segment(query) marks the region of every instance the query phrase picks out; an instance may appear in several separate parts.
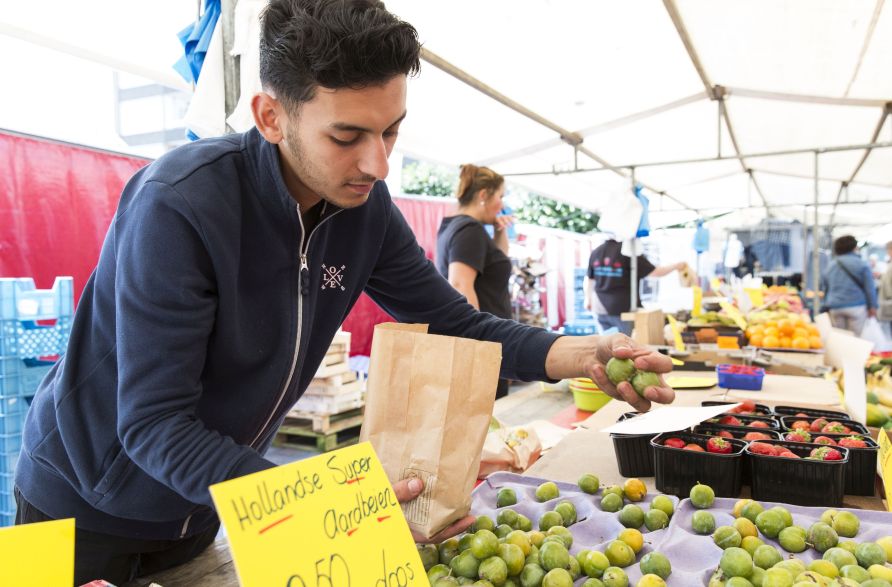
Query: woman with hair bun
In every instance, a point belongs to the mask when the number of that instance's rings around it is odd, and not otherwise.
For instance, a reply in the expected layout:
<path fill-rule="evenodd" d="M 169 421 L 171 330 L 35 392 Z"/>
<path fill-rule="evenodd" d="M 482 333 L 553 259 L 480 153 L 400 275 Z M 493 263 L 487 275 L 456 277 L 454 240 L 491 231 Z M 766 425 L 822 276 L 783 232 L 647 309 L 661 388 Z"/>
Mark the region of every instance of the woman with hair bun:
<path fill-rule="evenodd" d="M 511 262 L 507 255 L 508 249 L 507 229 L 513 221 L 510 216 L 500 216 L 505 188 L 503 177 L 489 168 L 466 164 L 461 166 L 457 197 L 460 203 L 457 215 L 444 218 L 438 231 L 436 267 L 455 289 L 467 298 L 468 302 L 480 311 L 489 313 L 501 318 L 510 318 L 512 313 L 508 284 L 512 269 Z M 500 378 L 496 398 L 507 396 L 508 382 Z M 484 225 L 493 225 L 495 235 L 490 239 Z"/>

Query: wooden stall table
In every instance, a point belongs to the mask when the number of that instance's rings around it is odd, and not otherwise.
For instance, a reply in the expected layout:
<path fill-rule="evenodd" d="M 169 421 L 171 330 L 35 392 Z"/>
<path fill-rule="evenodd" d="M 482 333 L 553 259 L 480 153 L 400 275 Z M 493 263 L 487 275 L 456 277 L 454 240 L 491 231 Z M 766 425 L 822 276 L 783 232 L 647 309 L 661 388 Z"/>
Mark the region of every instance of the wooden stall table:
<path fill-rule="evenodd" d="M 147 587 L 153 584 L 165 587 L 240 587 L 226 538 L 219 538 L 194 560 L 174 568 L 126 583 L 119 587 Z"/>
<path fill-rule="evenodd" d="M 571 483 L 575 483 L 583 473 L 592 473 L 598 476 L 602 484 L 621 484 L 623 479 L 619 472 L 612 441 L 610 435 L 600 431 L 616 422 L 622 414 L 632 410 L 627 403 L 614 400 L 580 423 L 578 428 L 568 435 L 556 446 L 542 456 L 524 475 Z M 791 404 L 796 406 L 841 410 L 840 396 L 836 383 L 818 378 L 777 375 L 766 375 L 763 382 L 763 391 L 754 392 L 718 389 L 677 391 L 674 406 L 699 406 L 704 400 L 718 400 L 735 401 L 750 399 L 770 406 Z M 844 507 L 875 510 L 886 510 L 884 503 L 880 497 L 848 496 L 844 497 Z M 656 492 L 654 477 L 642 478 L 649 491 Z M 693 377 L 704 376 L 703 372 L 676 371 L 676 375 Z"/>

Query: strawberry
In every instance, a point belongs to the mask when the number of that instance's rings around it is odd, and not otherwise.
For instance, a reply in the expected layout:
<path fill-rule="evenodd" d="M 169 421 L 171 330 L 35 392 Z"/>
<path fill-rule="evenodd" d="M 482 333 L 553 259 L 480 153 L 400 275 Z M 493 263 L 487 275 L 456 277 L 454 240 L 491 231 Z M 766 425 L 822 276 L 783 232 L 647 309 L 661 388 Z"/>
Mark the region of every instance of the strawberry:
<path fill-rule="evenodd" d="M 704 448 L 699 445 L 692 443 L 688 443 L 683 449 L 688 450 L 700 452 L 705 452 Z"/>
<path fill-rule="evenodd" d="M 784 439 L 791 442 L 811 442 L 811 436 L 809 432 L 804 430 L 793 430 L 784 435 Z"/>
<path fill-rule="evenodd" d="M 851 429 L 839 422 L 830 422 L 824 426 L 821 430 L 822 433 L 843 434 L 851 434 Z"/>
<path fill-rule="evenodd" d="M 850 436 L 840 440 L 838 445 L 848 448 L 866 448 L 867 444 L 862 438 L 855 436 Z"/>
<path fill-rule="evenodd" d="M 727 415 L 719 419 L 719 423 L 723 425 L 736 426 L 743 426 L 743 423 L 737 418 L 733 416 Z"/>
<path fill-rule="evenodd" d="M 719 437 L 727 439 L 733 439 L 734 437 L 732 433 L 726 430 L 722 430 L 717 433 Z"/>
<path fill-rule="evenodd" d="M 665 440 L 664 442 L 664 446 L 680 449 L 684 448 L 686 443 L 680 438 L 673 437 Z"/>
<path fill-rule="evenodd" d="M 743 439 L 749 441 L 769 440 L 773 437 L 765 433 L 757 432 L 748 432 Z"/>
<path fill-rule="evenodd" d="M 807 414 L 803 412 L 800 412 L 796 414 L 795 413 L 794 417 L 801 418 L 805 418 L 809 417 L 808 414 Z"/>
<path fill-rule="evenodd" d="M 730 413 L 742 414 L 745 415 L 752 414 L 756 412 L 756 406 L 755 402 L 748 400 L 741 402 L 741 405 L 731 410 Z"/>
<path fill-rule="evenodd" d="M 821 432 L 824 427 L 829 423 L 825 418 L 818 418 L 812 422 L 809 428 L 811 432 Z"/>
<path fill-rule="evenodd" d="M 794 458 L 800 458 L 798 455 L 788 450 L 784 449 L 777 456 L 781 457 Z"/>
<path fill-rule="evenodd" d="M 793 430 L 806 430 L 806 431 L 810 430 L 810 425 L 808 421 L 802 420 L 797 420 L 789 427 Z"/>
<path fill-rule="evenodd" d="M 711 437 L 707 442 L 706 452 L 722 454 L 728 454 L 732 452 L 733 448 L 732 444 L 725 439 L 718 437 Z"/>
<path fill-rule="evenodd" d="M 836 446 L 838 444 L 833 439 L 826 436 L 819 436 L 813 440 L 814 443 L 824 445 L 832 446 Z"/>
<path fill-rule="evenodd" d="M 760 455 L 771 456 L 776 456 L 776 452 L 774 446 L 770 444 L 759 442 L 752 442 L 749 446 L 752 453 Z"/>
<path fill-rule="evenodd" d="M 749 425 L 750 428 L 759 428 L 766 429 L 770 428 L 769 424 L 763 421 L 759 420 L 754 420 L 756 421 L 752 421 Z"/>
<path fill-rule="evenodd" d="M 836 449 L 826 446 L 813 449 L 810 453 L 810 458 L 826 461 L 835 461 L 842 460 L 842 454 Z"/>

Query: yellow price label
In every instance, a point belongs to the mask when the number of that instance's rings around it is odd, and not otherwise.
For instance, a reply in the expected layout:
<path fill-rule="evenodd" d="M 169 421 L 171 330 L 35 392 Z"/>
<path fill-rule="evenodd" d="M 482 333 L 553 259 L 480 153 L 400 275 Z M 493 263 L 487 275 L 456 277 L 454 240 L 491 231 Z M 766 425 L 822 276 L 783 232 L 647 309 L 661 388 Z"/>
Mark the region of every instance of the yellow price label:
<path fill-rule="evenodd" d="M 699 317 L 702 313 L 702 301 L 703 295 L 702 288 L 698 286 L 695 286 L 692 288 L 693 292 L 693 302 L 692 317 Z"/>
<path fill-rule="evenodd" d="M 745 330 L 747 326 L 746 320 L 738 308 L 726 301 L 720 301 L 720 306 L 725 312 L 741 329 Z"/>
<path fill-rule="evenodd" d="M 245 587 L 313 587 L 320 586 L 355 587 L 428 586 L 428 581 L 408 525 L 392 488 L 370 443 L 364 443 L 214 485 L 210 489 L 219 516 L 225 528 L 240 584 Z"/>
<path fill-rule="evenodd" d="M 890 431 L 881 429 L 878 436 L 880 467 L 881 475 L 887 496 L 892 496 L 892 439 L 890 439 Z M 887 510 L 892 512 L 892 499 L 887 499 Z"/>
<path fill-rule="evenodd" d="M 0 528 L 0 585 L 39 585 L 43 587 L 70 587 L 74 581 L 75 519 L 64 519 L 2 528 Z"/>
<path fill-rule="evenodd" d="M 746 288 L 745 291 L 750 300 L 753 307 L 756 308 L 763 306 L 765 302 L 764 299 L 763 290 L 760 288 Z"/>
<path fill-rule="evenodd" d="M 686 348 L 682 338 L 678 323 L 675 318 L 671 315 L 667 315 L 667 319 L 668 319 L 673 336 L 675 349 L 681 352 L 685 352 Z"/>
<path fill-rule="evenodd" d="M 722 286 L 722 283 L 720 279 L 716 277 L 713 277 L 710 281 L 710 286 L 713 291 L 717 293 L 719 292 Z"/>

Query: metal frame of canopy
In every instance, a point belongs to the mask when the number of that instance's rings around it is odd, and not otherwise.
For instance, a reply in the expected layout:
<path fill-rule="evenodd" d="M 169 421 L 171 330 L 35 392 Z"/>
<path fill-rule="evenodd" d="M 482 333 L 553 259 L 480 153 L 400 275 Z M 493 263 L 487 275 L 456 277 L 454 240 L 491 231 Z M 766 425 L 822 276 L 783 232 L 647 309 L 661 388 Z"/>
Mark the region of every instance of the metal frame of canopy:
<path fill-rule="evenodd" d="M 857 176 L 873 149 L 891 147 L 892 142 L 878 142 L 879 136 L 892 110 L 892 101 L 852 98 L 848 96 L 866 54 L 884 3 L 877 2 L 854 72 L 843 97 L 839 98 L 775 92 L 717 85 L 712 82 L 695 48 L 674 0 L 663 0 L 664 6 L 704 87 L 704 92 L 684 97 L 669 103 L 576 131 L 565 128 L 528 108 L 427 49 L 422 49 L 423 60 L 518 113 L 557 133 L 558 137 L 480 161 L 483 165 L 490 165 L 516 157 L 531 154 L 565 143 L 574 150 L 573 169 L 507 174 L 511 176 L 574 173 L 608 170 L 629 179 L 631 190 L 635 187 L 636 167 L 706 162 L 736 159 L 758 195 L 768 216 L 772 216 L 772 209 L 787 206 L 769 203 L 747 160 L 761 157 L 813 153 L 815 194 L 812 233 L 816 240 L 818 231 L 818 208 L 824 206 L 819 199 L 819 160 L 822 153 L 864 150 L 864 154 L 846 181 L 841 181 L 831 214 L 831 224 L 839 206 L 852 204 L 842 201 L 842 193 L 857 181 Z M 725 103 L 729 95 L 769 100 L 877 108 L 881 108 L 881 116 L 871 140 L 868 144 L 791 150 L 768 153 L 743 153 Z M 614 165 L 583 145 L 585 137 L 633 123 L 702 100 L 707 99 L 717 102 L 717 156 L 712 158 Z M 222 0 L 221 20 L 224 40 L 224 72 L 227 116 L 238 101 L 238 61 L 230 55 L 233 37 L 233 17 L 236 0 Z M 699 214 L 703 210 L 691 206 L 665 190 L 642 184 L 645 189 L 674 202 L 685 209 Z M 631 305 L 637 308 L 637 259 L 633 241 Z M 723 156 L 721 150 L 723 125 L 734 150 L 734 156 Z M 577 161 L 580 153 L 602 166 L 594 169 L 580 168 Z M 815 283 L 819 283 L 818 249 L 815 242 L 812 262 Z"/>

